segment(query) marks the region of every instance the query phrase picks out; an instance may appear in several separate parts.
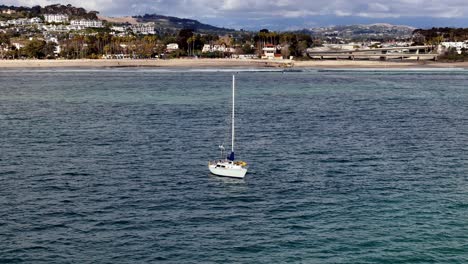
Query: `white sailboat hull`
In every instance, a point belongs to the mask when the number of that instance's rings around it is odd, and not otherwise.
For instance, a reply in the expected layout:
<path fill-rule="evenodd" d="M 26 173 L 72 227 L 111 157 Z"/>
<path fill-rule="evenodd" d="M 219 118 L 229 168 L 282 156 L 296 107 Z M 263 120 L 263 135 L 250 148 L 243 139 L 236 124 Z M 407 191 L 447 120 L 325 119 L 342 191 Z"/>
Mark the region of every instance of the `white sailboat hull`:
<path fill-rule="evenodd" d="M 247 172 L 247 169 L 239 166 L 228 168 L 216 167 L 216 165 L 209 165 L 209 169 L 212 174 L 223 177 L 240 178 L 244 178 Z"/>
<path fill-rule="evenodd" d="M 232 93 L 232 112 L 231 127 L 232 131 L 231 138 L 231 153 L 228 158 L 224 160 L 220 160 L 212 162 L 209 162 L 208 166 L 211 173 L 215 175 L 225 177 L 240 178 L 244 178 L 247 172 L 247 163 L 242 161 L 235 162 L 234 148 L 235 138 L 235 81 L 235 77 L 233 74 Z M 224 146 L 220 145 L 221 153 L 222 158 L 223 156 Z"/>

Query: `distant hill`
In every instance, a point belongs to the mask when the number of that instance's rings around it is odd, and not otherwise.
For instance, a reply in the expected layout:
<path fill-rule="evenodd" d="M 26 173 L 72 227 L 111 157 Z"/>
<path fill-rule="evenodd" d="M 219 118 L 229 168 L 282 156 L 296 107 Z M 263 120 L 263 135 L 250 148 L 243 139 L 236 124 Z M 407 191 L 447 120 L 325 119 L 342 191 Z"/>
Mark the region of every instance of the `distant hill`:
<path fill-rule="evenodd" d="M 222 28 L 202 23 L 196 20 L 166 16 L 155 14 L 146 14 L 143 16 L 132 16 L 139 22 L 144 23 L 148 22 L 152 22 L 156 23 L 156 27 L 163 29 L 169 30 L 192 29 L 195 31 L 203 33 L 224 33 L 235 32 L 235 29 L 230 29 Z"/>
<path fill-rule="evenodd" d="M 307 29 L 303 30 L 304 33 L 308 33 L 312 35 L 320 36 L 325 37 L 333 37 L 347 39 L 371 39 L 394 38 L 410 38 L 415 28 L 409 26 L 385 24 L 381 24 L 359 25 L 351 25 L 337 26 L 323 27 Z"/>
<path fill-rule="evenodd" d="M 84 8 L 75 7 L 69 4 L 67 5 L 55 4 L 53 5 L 46 6 L 42 8 L 41 9 L 41 13 L 44 14 L 66 14 L 71 18 L 81 18 L 93 20 L 97 20 L 97 14 L 100 12 L 94 11 L 87 12 Z"/>
<path fill-rule="evenodd" d="M 42 15 L 47 14 L 67 14 L 71 19 L 75 19 L 80 18 L 93 20 L 97 19 L 97 14 L 100 12 L 94 11 L 87 12 L 84 8 L 80 8 L 70 5 L 53 4 L 55 5 L 49 5 L 44 7 L 38 6 L 29 7 L 19 6 L 21 7 L 12 6 L 0 5 L 0 11 L 7 10 L 13 10 L 18 13 L 13 14 L 12 18 L 21 17 L 33 17 Z"/>

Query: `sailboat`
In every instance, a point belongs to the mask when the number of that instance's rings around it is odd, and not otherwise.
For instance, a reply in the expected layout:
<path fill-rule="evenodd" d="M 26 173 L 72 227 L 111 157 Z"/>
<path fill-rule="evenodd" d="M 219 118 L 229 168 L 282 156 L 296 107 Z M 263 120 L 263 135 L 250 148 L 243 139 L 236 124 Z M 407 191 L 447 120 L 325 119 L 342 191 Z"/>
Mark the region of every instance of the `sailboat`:
<path fill-rule="evenodd" d="M 219 146 L 221 153 L 221 160 L 211 161 L 208 163 L 208 167 L 211 173 L 215 175 L 225 177 L 240 178 L 244 178 L 248 170 L 246 162 L 242 161 L 235 161 L 234 143 L 235 139 L 235 75 L 233 75 L 232 84 L 232 104 L 231 139 L 231 153 L 225 158 L 224 154 L 225 150 L 223 145 Z"/>

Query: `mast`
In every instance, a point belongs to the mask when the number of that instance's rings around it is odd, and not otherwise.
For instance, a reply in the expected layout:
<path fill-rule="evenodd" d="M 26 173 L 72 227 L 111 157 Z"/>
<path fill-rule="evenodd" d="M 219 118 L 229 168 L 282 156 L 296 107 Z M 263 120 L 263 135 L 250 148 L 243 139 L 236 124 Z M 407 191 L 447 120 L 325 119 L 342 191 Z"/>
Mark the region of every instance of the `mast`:
<path fill-rule="evenodd" d="M 232 93 L 232 143 L 231 145 L 232 149 L 232 153 L 234 153 L 234 148 L 235 130 L 235 107 L 234 109 L 235 101 L 235 75 L 233 75 Z"/>

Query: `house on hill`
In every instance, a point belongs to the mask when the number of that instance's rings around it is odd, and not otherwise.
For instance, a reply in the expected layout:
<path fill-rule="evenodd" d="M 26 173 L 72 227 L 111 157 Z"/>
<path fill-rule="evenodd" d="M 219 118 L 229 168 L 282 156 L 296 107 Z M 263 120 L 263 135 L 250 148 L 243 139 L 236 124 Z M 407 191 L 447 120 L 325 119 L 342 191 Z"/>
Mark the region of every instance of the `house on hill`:
<path fill-rule="evenodd" d="M 98 20 L 88 20 L 82 19 L 80 20 L 72 20 L 70 21 L 70 25 L 75 26 L 81 26 L 85 28 L 102 28 L 103 26 L 103 25 L 102 21 Z"/>
<path fill-rule="evenodd" d="M 131 29 L 134 33 L 139 34 L 147 35 L 148 34 L 156 34 L 156 26 L 154 22 L 151 22 L 147 23 L 141 23 L 134 25 L 131 26 Z"/>
<path fill-rule="evenodd" d="M 68 15 L 64 14 L 45 14 L 44 17 L 46 22 L 51 23 L 63 23 L 68 22 L 69 18 Z"/>
<path fill-rule="evenodd" d="M 17 12 L 15 10 L 9 9 L 5 9 L 0 12 L 3 14 L 8 14 L 9 15 L 14 14 Z"/>

